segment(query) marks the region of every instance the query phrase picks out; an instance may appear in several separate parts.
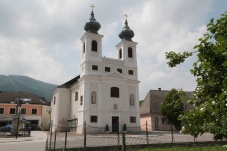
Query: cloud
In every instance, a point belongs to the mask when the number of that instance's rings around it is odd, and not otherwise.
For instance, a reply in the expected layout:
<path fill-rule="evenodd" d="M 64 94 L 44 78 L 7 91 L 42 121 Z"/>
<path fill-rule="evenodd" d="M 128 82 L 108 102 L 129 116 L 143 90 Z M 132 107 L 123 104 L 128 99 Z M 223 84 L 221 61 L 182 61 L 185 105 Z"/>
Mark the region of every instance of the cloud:
<path fill-rule="evenodd" d="M 121 41 L 117 34 L 122 30 L 124 19 L 124 14 L 127 13 L 128 17 L 129 26 L 135 33 L 134 41 L 138 42 L 137 49 L 138 68 L 140 84 L 140 99 L 143 99 L 150 89 L 156 89 L 160 86 L 162 89 L 181 88 L 188 90 L 193 90 L 195 86 L 195 78 L 188 72 L 196 58 L 195 56 L 188 60 L 183 64 L 175 68 L 171 69 L 166 65 L 165 52 L 171 50 L 175 51 L 192 50 L 193 46 L 198 43 L 197 39 L 202 36 L 206 29 L 206 24 L 210 17 L 217 11 L 215 7 L 217 2 L 213 0 L 203 0 L 199 1 L 193 0 L 189 1 L 173 0 L 170 1 L 162 0 L 157 1 L 153 0 L 145 0 L 141 1 L 131 0 L 127 0 L 116 3 L 115 1 L 97 0 L 91 2 L 96 6 L 94 10 L 96 20 L 100 22 L 102 26 L 99 33 L 104 35 L 103 42 L 103 56 L 116 58 L 117 56 L 115 45 Z M 80 39 L 84 32 L 83 28 L 85 23 L 89 19 L 91 10 L 89 7 L 91 1 L 68 0 L 67 1 L 57 0 L 42 1 L 38 0 L 18 0 L 12 1 L 0 0 L 0 62 L 1 74 L 9 75 L 7 74 L 25 75 L 30 76 L 39 80 L 56 84 L 61 84 L 69 80 L 79 74 L 79 67 L 81 59 L 81 44 Z"/>

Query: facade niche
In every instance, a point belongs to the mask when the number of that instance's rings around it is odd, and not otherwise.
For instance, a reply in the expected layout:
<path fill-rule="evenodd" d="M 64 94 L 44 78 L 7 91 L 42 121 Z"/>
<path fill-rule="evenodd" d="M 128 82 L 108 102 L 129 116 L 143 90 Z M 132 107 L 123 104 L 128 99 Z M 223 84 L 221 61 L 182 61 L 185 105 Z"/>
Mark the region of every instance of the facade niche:
<path fill-rule="evenodd" d="M 134 106 L 134 94 L 130 94 L 130 99 L 129 99 L 131 107 L 132 106 Z"/>
<path fill-rule="evenodd" d="M 95 91 L 92 91 L 91 96 L 91 104 L 96 104 L 97 96 Z"/>

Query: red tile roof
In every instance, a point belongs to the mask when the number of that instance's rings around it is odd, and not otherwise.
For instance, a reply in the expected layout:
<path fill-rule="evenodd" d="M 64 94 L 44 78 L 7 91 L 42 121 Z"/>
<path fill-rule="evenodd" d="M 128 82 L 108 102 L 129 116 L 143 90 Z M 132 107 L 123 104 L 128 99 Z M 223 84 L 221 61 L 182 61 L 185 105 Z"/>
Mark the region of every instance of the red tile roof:
<path fill-rule="evenodd" d="M 29 100 L 30 98 L 30 101 L 28 101 L 29 104 L 38 104 L 45 105 L 49 104 L 47 103 L 41 99 L 37 96 L 32 93 L 28 92 L 0 92 L 0 103 L 13 103 L 13 102 L 17 104 L 19 99 L 23 100 L 23 103 L 26 103 L 26 100 Z"/>

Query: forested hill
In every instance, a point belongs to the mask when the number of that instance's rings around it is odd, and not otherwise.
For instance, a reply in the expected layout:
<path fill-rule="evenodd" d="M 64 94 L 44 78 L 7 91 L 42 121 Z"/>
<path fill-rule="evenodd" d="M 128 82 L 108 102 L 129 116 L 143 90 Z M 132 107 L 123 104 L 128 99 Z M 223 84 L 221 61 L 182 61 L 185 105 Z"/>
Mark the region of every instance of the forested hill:
<path fill-rule="evenodd" d="M 4 92 L 5 91 L 17 91 L 26 92 L 30 92 L 36 95 L 41 98 L 42 97 L 44 97 L 47 102 L 50 102 L 52 96 L 52 92 L 57 86 L 58 85 L 51 84 L 36 80 L 32 78 L 26 76 L 14 75 L 7 75 L 9 76 L 4 75 L 0 75 L 0 91 Z"/>

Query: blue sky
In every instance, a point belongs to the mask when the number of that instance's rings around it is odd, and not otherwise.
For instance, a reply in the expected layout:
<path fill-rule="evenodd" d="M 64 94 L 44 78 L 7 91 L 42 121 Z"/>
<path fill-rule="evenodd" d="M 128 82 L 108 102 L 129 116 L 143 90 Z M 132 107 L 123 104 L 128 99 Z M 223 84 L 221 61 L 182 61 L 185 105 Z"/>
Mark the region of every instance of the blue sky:
<path fill-rule="evenodd" d="M 65 1 L 59 0 L 0 0 L 0 74 L 7 75 L 25 75 L 46 82 L 56 84 L 61 84 L 71 79 L 79 74 L 79 68 L 81 56 L 81 43 L 80 39 L 84 32 L 83 26 L 89 18 L 91 10 L 89 6 L 93 3 L 95 7 L 94 11 L 96 20 L 100 22 L 101 26 L 99 33 L 104 35 L 103 42 L 103 56 L 117 58 L 117 52 L 115 47 L 120 41 L 118 34 L 122 29 L 124 21 L 124 13 L 128 14 L 128 22 L 130 27 L 135 33 L 134 41 L 138 42 L 137 49 L 138 68 L 140 84 L 140 99 L 143 99 L 149 90 L 161 88 L 168 91 L 172 88 L 182 89 L 188 91 L 193 91 L 196 85 L 194 76 L 189 73 L 193 63 L 196 59 L 196 55 L 189 59 L 184 63 L 175 68 L 170 68 L 166 65 L 165 52 L 171 50 L 179 52 L 186 50 L 193 50 L 194 45 L 198 44 L 198 38 L 203 36 L 206 31 L 206 26 L 211 18 L 219 18 L 221 13 L 226 12 L 227 1 L 221 0 L 147 0 L 143 0 L 139 1 L 135 0 L 113 1 L 99 0 L 69 0 Z"/>

